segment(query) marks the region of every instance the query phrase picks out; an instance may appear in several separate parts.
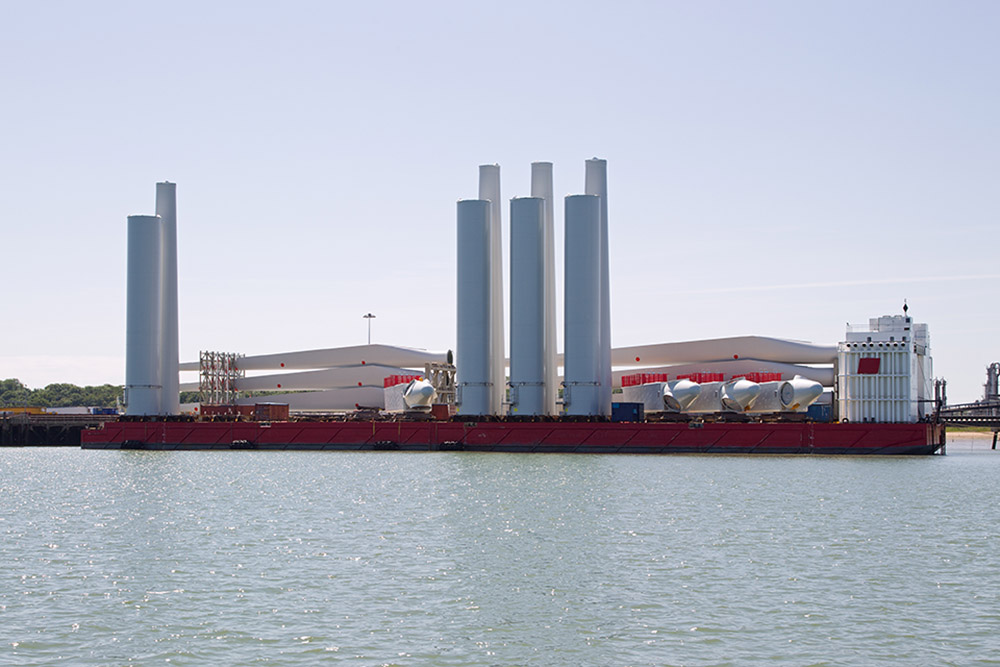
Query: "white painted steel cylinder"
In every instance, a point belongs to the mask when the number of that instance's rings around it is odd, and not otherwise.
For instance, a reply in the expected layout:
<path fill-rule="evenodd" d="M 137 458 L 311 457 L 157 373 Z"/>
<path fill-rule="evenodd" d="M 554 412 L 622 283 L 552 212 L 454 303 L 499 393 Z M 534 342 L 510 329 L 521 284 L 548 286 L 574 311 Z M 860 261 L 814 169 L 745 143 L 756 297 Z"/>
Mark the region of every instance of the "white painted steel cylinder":
<path fill-rule="evenodd" d="M 574 195 L 565 198 L 564 353 L 564 402 L 567 415 L 603 415 L 600 320 L 600 197 L 591 195 Z"/>
<path fill-rule="evenodd" d="M 159 415 L 161 410 L 160 317 L 161 311 L 160 302 L 161 222 L 158 216 L 137 215 L 127 217 L 127 302 L 126 325 L 126 415 Z"/>
<path fill-rule="evenodd" d="M 586 161 L 585 178 L 585 194 L 600 196 L 600 284 L 601 288 L 600 299 L 600 354 L 602 394 L 601 392 L 602 414 L 610 415 L 612 386 L 611 371 L 611 333 L 610 300 L 609 244 L 608 207 L 607 161 L 603 159 L 593 158 Z"/>
<path fill-rule="evenodd" d="M 161 369 L 160 373 L 162 386 L 160 415 L 180 415 L 179 388 L 179 340 L 176 200 L 176 184 L 168 182 L 156 183 L 156 214 L 160 217 L 161 241 L 161 277 L 160 281 L 161 297 Z"/>
<path fill-rule="evenodd" d="M 491 391 L 490 414 L 501 414 L 506 386 L 503 297 L 502 238 L 502 211 L 500 181 L 500 165 L 480 165 L 479 172 L 479 199 L 490 201 L 490 252 L 491 264 L 490 285 L 492 304 L 490 342 L 490 352 L 492 375 L 495 381 Z"/>
<path fill-rule="evenodd" d="M 544 200 L 540 198 L 513 198 L 510 207 L 510 414 L 530 416 L 547 414 L 545 402 L 545 375 L 544 240 Z"/>
<path fill-rule="evenodd" d="M 545 343 L 544 360 L 544 400 L 546 415 L 557 415 L 558 382 L 556 298 L 555 276 L 553 166 L 551 162 L 534 162 L 531 166 L 531 196 L 544 199 L 544 221 L 543 225 L 544 243 L 543 259 L 544 263 L 544 339 Z"/>
<path fill-rule="evenodd" d="M 663 402 L 665 407 L 669 410 L 679 412 L 686 410 L 698 397 L 701 391 L 700 385 L 691 381 L 685 379 L 665 383 L 663 390 Z"/>
<path fill-rule="evenodd" d="M 462 200 L 457 203 L 457 310 L 456 363 L 456 400 L 458 415 L 482 415 L 497 414 L 491 408 L 491 395 L 493 384 L 491 351 L 492 311 L 491 277 L 492 271 L 490 213 L 491 202 L 484 200 Z"/>

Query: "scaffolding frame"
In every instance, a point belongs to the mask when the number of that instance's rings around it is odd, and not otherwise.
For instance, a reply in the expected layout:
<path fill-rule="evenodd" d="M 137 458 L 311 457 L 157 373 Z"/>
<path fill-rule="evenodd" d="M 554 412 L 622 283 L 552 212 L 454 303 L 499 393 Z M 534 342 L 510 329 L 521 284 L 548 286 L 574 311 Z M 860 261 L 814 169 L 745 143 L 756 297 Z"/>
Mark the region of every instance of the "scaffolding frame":
<path fill-rule="evenodd" d="M 201 403 L 211 405 L 226 405 L 233 404 L 241 395 L 236 385 L 237 381 L 245 377 L 245 371 L 239 368 L 239 361 L 244 355 L 233 353 L 210 351 L 201 351 L 199 355 L 199 398 Z"/>
<path fill-rule="evenodd" d="M 433 386 L 437 393 L 436 403 L 444 403 L 454 407 L 455 403 L 455 380 L 456 368 L 453 364 L 431 362 L 424 365 L 425 369 L 424 379 Z"/>

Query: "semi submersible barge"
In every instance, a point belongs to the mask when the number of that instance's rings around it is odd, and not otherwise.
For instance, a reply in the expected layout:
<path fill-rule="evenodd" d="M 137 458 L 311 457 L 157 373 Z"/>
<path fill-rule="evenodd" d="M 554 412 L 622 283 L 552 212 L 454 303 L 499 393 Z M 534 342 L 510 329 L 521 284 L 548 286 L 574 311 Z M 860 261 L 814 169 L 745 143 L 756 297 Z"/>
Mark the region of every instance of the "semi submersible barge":
<path fill-rule="evenodd" d="M 933 423 L 834 423 L 812 422 L 745 423 L 705 422 L 649 422 L 399 421 L 346 421 L 218 422 L 126 421 L 105 423 L 101 428 L 82 431 L 81 446 L 88 449 L 210 450 L 248 449 L 265 450 L 371 450 L 654 454 L 689 453 L 750 454 L 840 454 L 909 455 L 934 454 L 945 446 L 945 426 Z"/>

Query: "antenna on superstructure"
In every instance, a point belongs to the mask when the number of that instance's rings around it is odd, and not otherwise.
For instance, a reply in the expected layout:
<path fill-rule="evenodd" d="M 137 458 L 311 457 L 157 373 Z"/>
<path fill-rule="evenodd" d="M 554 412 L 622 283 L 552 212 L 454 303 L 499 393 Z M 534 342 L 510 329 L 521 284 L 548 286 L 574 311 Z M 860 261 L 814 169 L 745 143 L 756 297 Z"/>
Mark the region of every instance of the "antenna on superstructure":
<path fill-rule="evenodd" d="M 904 316 L 907 315 L 908 311 L 908 308 L 907 301 L 905 298 L 904 301 L 903 310 Z"/>

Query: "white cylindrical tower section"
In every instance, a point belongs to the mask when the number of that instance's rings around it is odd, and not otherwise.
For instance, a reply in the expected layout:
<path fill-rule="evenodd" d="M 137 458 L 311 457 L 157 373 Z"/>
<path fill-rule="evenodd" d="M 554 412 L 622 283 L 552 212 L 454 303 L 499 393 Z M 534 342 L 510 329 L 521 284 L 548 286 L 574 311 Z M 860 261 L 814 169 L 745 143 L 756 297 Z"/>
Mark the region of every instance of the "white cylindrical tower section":
<path fill-rule="evenodd" d="M 482 415 L 497 414 L 491 410 L 492 377 L 491 340 L 492 324 L 490 216 L 490 200 L 464 200 L 457 203 L 457 308 L 456 365 L 457 410 L 460 415 Z"/>
<path fill-rule="evenodd" d="M 611 364 L 610 274 L 609 267 L 608 193 L 607 180 L 607 160 L 594 158 L 586 161 L 585 178 L 585 193 L 600 197 L 600 333 L 601 394 L 601 404 L 602 414 L 610 415 L 612 387 Z"/>
<path fill-rule="evenodd" d="M 545 357 L 544 260 L 544 199 L 532 197 L 512 199 L 510 213 L 510 387 L 510 414 L 530 416 L 546 414 L 544 366 Z"/>
<path fill-rule="evenodd" d="M 156 214 L 160 217 L 161 241 L 161 276 L 160 280 L 161 298 L 161 369 L 160 373 L 162 386 L 160 415 L 180 415 L 179 388 L 179 336 L 178 303 L 177 241 L 176 220 L 176 184 L 168 182 L 156 183 Z"/>
<path fill-rule="evenodd" d="M 490 287 L 492 303 L 490 341 L 490 352 L 492 375 L 494 382 L 491 392 L 490 414 L 501 414 L 506 386 L 503 297 L 502 246 L 502 210 L 500 188 L 500 165 L 480 165 L 479 172 L 479 199 L 490 201 L 490 252 L 491 264 Z"/>
<path fill-rule="evenodd" d="M 600 197 L 591 195 L 573 195 L 565 199 L 564 350 L 564 402 L 567 415 L 603 415 L 600 344 Z"/>
<path fill-rule="evenodd" d="M 544 338 L 545 344 L 543 369 L 545 414 L 557 415 L 558 390 L 556 302 L 555 275 L 554 221 L 553 168 L 552 162 L 534 162 L 531 166 L 531 196 L 544 199 L 543 244 L 544 280 Z"/>
<path fill-rule="evenodd" d="M 126 326 L 126 415 L 159 415 L 161 407 L 160 318 L 161 311 L 160 302 L 161 222 L 158 216 L 128 216 L 127 229 L 127 303 Z"/>

